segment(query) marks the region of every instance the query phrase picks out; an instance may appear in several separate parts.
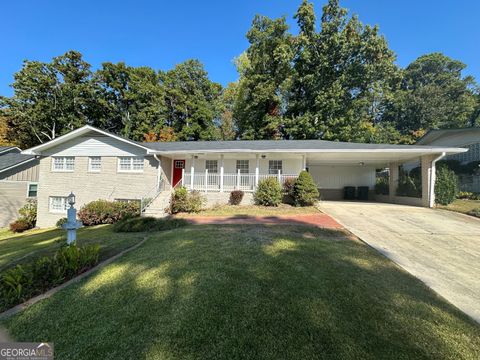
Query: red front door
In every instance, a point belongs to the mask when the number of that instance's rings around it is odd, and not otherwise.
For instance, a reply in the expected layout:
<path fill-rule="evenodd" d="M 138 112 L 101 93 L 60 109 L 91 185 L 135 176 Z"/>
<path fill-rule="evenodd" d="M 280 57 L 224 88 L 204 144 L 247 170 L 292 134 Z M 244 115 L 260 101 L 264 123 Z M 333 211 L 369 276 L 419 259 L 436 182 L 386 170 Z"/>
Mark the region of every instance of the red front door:
<path fill-rule="evenodd" d="M 173 185 L 174 187 L 179 184 L 182 178 L 182 171 L 185 167 L 185 160 L 174 160 L 173 173 Z"/>

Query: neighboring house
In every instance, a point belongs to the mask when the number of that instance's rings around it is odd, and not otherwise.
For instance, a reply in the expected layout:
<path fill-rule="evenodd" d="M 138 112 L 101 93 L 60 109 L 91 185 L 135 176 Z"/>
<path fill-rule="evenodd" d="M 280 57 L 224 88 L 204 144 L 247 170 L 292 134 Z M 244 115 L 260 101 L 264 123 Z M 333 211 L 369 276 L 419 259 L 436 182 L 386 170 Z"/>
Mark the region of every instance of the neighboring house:
<path fill-rule="evenodd" d="M 468 152 L 453 154 L 446 157 L 446 159 L 459 161 L 464 164 L 480 162 L 480 128 L 476 127 L 474 128 L 452 129 L 445 129 L 431 130 L 420 139 L 417 142 L 418 145 L 449 146 L 467 148 Z M 460 186 L 461 190 L 480 193 L 480 168 L 478 168 L 476 175 L 471 175 L 459 174 Z"/>
<path fill-rule="evenodd" d="M 89 126 L 85 126 L 49 142 L 27 150 L 23 154 L 40 156 L 40 168 L 38 198 L 38 227 L 53 226 L 57 220 L 66 214 L 66 197 L 72 190 L 76 195 L 78 207 L 93 200 L 100 199 L 123 201 L 142 201 L 142 211 L 151 215 L 161 215 L 168 204 L 171 188 L 183 185 L 191 190 L 199 190 L 206 194 L 210 202 L 218 201 L 226 203 L 231 190 L 240 189 L 251 194 L 260 180 L 267 177 L 277 177 L 281 183 L 288 178 L 295 177 L 304 169 L 308 169 L 320 190 L 323 199 L 342 199 L 343 186 L 368 186 L 372 191 L 375 183 L 375 168 L 391 166 L 391 188 L 395 189 L 398 178 L 398 167 L 401 163 L 421 158 L 423 166 L 422 179 L 424 191 L 422 199 L 418 199 L 417 205 L 429 206 L 433 204 L 433 179 L 431 175 L 437 158 L 446 154 L 456 154 L 467 150 L 458 148 L 444 147 L 344 143 L 318 140 L 235 141 L 166 142 L 142 143 L 129 140 Z M 381 200 L 400 202 L 393 191 L 391 196 Z M 251 195 L 245 197 L 248 202 Z"/>
<path fill-rule="evenodd" d="M 36 198 L 37 192 L 39 171 L 38 170 L 39 161 L 32 155 L 24 155 L 19 148 L 12 146 L 0 146 L 0 227 L 4 227 L 14 220 L 18 217 L 18 209 L 24 205 L 29 198 Z"/>

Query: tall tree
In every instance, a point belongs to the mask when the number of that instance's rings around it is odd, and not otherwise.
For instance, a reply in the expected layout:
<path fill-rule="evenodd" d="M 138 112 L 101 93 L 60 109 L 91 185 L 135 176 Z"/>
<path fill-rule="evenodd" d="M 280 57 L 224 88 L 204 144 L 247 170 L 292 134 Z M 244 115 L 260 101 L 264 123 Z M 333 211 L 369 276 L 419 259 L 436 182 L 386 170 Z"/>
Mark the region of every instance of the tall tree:
<path fill-rule="evenodd" d="M 55 58 L 49 63 L 34 61 L 25 61 L 21 70 L 14 75 L 14 81 L 13 85 L 14 95 L 9 98 L 3 96 L 0 100 L 6 116 L 10 119 L 9 138 L 14 139 L 21 147 L 28 147 L 51 140 L 89 122 L 89 106 L 93 93 L 90 82 L 91 73 L 89 64 L 82 59 L 82 55 L 75 51 L 69 51 L 63 55 Z"/>
<path fill-rule="evenodd" d="M 292 37 L 288 32 L 288 27 L 284 18 L 272 20 L 266 17 L 257 15 L 254 19 L 252 26 L 247 35 L 250 46 L 241 60 L 240 78 L 236 104 L 234 110 L 234 115 L 237 120 L 240 136 L 245 139 L 265 139 L 278 138 L 282 136 L 284 104 L 282 95 L 291 70 L 292 48 Z"/>
<path fill-rule="evenodd" d="M 220 104 L 221 108 L 221 114 L 220 121 L 218 125 L 218 133 L 219 131 L 218 139 L 225 140 L 235 140 L 237 131 L 236 121 L 234 117 L 234 109 L 235 101 L 237 96 L 238 88 L 238 82 L 233 82 L 228 84 L 226 88 L 224 88 L 222 95 Z"/>
<path fill-rule="evenodd" d="M 116 64 L 110 63 L 104 63 L 94 76 L 94 81 L 97 92 L 97 108 L 96 119 L 101 127 L 135 140 L 143 140 L 144 134 L 162 125 L 161 116 L 166 110 L 164 103 L 164 92 L 160 82 L 160 77 L 155 70 L 148 67 L 131 67 L 122 62 Z"/>
<path fill-rule="evenodd" d="M 295 15 L 300 31 L 295 43 L 294 69 L 288 96 L 287 122 L 286 133 L 288 137 L 300 139 L 319 138 L 330 140 L 374 142 L 378 132 L 383 139 L 390 128 L 379 125 L 386 101 L 389 97 L 398 79 L 398 70 L 394 63 L 395 57 L 376 27 L 364 26 L 356 16 L 349 17 L 347 10 L 340 7 L 338 0 L 330 0 L 323 10 L 321 21 L 321 29 L 318 33 L 315 27 L 316 21 L 313 5 L 304 0 Z"/>
<path fill-rule="evenodd" d="M 160 81 L 165 93 L 164 98 L 165 106 L 165 110 L 162 115 L 162 126 L 166 126 L 173 129 L 179 140 L 210 140 L 215 139 L 217 135 L 216 124 L 219 118 L 221 108 L 220 103 L 222 88 L 220 84 L 210 81 L 208 75 L 203 66 L 198 60 L 189 60 L 180 64 L 171 70 L 160 74 Z"/>
<path fill-rule="evenodd" d="M 447 128 L 464 127 L 474 125 L 478 118 L 478 88 L 472 76 L 462 76 L 462 72 L 466 66 L 461 62 L 450 58 L 440 53 L 433 53 L 419 57 L 404 70 L 401 87 L 395 94 L 385 115 L 385 120 L 392 122 L 402 134 L 413 136 L 414 132 L 435 128 Z"/>

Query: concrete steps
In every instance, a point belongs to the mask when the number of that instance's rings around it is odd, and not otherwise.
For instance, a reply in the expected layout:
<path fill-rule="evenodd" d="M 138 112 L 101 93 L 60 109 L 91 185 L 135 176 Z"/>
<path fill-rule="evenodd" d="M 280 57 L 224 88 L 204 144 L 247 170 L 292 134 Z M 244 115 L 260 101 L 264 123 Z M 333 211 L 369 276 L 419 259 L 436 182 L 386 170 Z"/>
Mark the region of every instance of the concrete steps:
<path fill-rule="evenodd" d="M 167 190 L 161 192 L 146 208 L 142 214 L 142 216 L 160 218 L 165 217 L 169 215 L 164 209 L 168 208 L 171 196 L 171 190 Z"/>

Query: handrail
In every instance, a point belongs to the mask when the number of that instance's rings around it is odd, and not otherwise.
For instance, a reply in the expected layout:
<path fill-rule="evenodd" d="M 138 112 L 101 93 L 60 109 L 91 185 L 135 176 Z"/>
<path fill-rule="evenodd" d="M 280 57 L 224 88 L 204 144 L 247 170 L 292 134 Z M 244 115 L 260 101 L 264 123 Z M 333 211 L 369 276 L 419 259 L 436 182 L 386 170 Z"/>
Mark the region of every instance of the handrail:
<path fill-rule="evenodd" d="M 164 178 L 161 178 L 159 183 L 157 184 L 147 192 L 141 198 L 141 202 L 140 211 L 142 214 L 145 210 L 153 201 L 164 189 L 165 187 L 165 183 L 163 179 Z"/>

